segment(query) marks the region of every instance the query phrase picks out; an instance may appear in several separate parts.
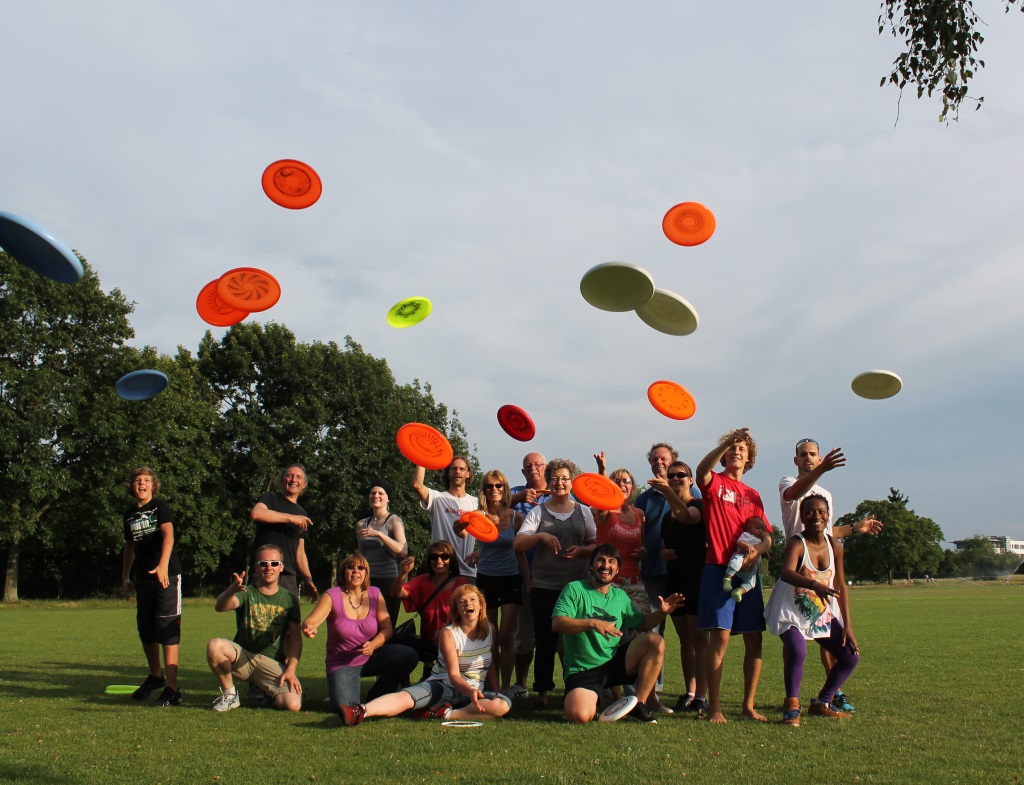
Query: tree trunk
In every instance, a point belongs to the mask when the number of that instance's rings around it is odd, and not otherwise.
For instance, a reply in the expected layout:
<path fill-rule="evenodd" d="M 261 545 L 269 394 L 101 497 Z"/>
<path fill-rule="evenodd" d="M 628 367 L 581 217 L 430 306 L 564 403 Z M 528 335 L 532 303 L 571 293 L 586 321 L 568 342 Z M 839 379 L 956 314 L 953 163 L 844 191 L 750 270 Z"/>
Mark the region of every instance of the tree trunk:
<path fill-rule="evenodd" d="M 4 588 L 2 601 L 6 603 L 18 602 L 18 573 L 20 553 L 20 543 L 14 543 L 9 544 L 5 575 Z"/>

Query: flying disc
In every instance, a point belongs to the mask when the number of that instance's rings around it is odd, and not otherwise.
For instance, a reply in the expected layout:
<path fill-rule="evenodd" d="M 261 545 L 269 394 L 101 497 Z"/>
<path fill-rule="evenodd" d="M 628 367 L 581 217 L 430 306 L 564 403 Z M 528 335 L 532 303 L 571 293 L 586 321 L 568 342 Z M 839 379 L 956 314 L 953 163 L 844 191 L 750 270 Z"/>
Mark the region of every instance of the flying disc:
<path fill-rule="evenodd" d="M 312 167 L 300 161 L 289 159 L 283 159 L 270 164 L 262 174 L 262 187 L 267 196 L 278 205 L 290 209 L 305 209 L 316 203 L 322 194 L 322 183 L 319 176 Z"/>
<path fill-rule="evenodd" d="M 536 433 L 536 429 L 533 419 L 521 408 L 511 404 L 505 404 L 498 409 L 497 418 L 499 424 L 506 434 L 515 439 L 525 442 L 533 439 Z"/>
<path fill-rule="evenodd" d="M 641 267 L 626 262 L 608 262 L 593 267 L 581 278 L 580 290 L 585 300 L 593 306 L 602 310 L 617 312 L 623 312 L 638 309 L 650 301 L 655 291 L 654 281 L 651 275 Z"/>
<path fill-rule="evenodd" d="M 648 398 L 653 407 L 660 413 L 672 419 L 683 420 L 692 417 L 696 409 L 696 404 L 691 394 L 683 387 L 677 383 L 665 379 L 651 384 L 648 390 Z"/>
<path fill-rule="evenodd" d="M 661 289 L 656 289 L 653 296 L 649 302 L 636 310 L 638 317 L 652 328 L 668 335 L 681 336 L 691 334 L 697 329 L 699 322 L 699 317 L 696 311 L 688 301 L 673 292 Z"/>
<path fill-rule="evenodd" d="M 902 379 L 893 372 L 885 370 L 872 370 L 860 374 L 852 380 L 851 387 L 854 393 L 863 398 L 877 400 L 889 398 L 897 394 L 902 389 Z"/>
<path fill-rule="evenodd" d="M 615 510 L 622 506 L 624 502 L 623 493 L 617 485 L 605 476 L 594 473 L 582 473 L 572 481 L 572 493 L 578 500 L 587 505 L 602 510 Z"/>
<path fill-rule="evenodd" d="M 267 272 L 252 267 L 239 267 L 231 270 L 221 276 L 216 285 L 216 292 L 221 301 L 227 306 L 250 312 L 262 312 L 274 306 L 281 297 L 281 288 L 277 280 Z"/>
<path fill-rule="evenodd" d="M 84 269 L 81 262 L 70 249 L 42 227 L 29 219 L 7 212 L 0 212 L 0 247 L 20 263 L 41 275 L 61 283 L 75 283 L 83 277 Z"/>
<path fill-rule="evenodd" d="M 639 701 L 636 695 L 631 695 L 622 698 L 614 702 L 605 708 L 599 717 L 599 722 L 614 722 L 622 718 L 635 708 Z"/>
<path fill-rule="evenodd" d="M 229 327 L 242 321 L 249 315 L 248 311 L 240 310 L 227 305 L 223 302 L 217 294 L 217 288 L 218 280 L 213 280 L 202 288 L 197 298 L 196 305 L 197 312 L 204 321 L 215 327 Z"/>
<path fill-rule="evenodd" d="M 428 298 L 417 296 L 405 299 L 395 304 L 389 311 L 387 315 L 387 321 L 390 326 L 397 328 L 404 328 L 412 326 L 426 319 L 432 311 L 432 303 Z"/>
<path fill-rule="evenodd" d="M 409 423 L 401 427 L 396 434 L 396 442 L 399 449 L 406 458 L 416 465 L 432 470 L 440 470 L 446 468 L 451 462 L 454 456 L 454 452 L 449 442 L 441 432 L 425 424 L 419 423 Z"/>
<path fill-rule="evenodd" d="M 117 395 L 125 400 L 134 401 L 146 400 L 154 397 L 165 389 L 169 383 L 166 375 L 160 371 L 149 369 L 145 369 L 126 374 L 117 381 L 115 388 Z"/>
<path fill-rule="evenodd" d="M 105 693 L 109 695 L 121 695 L 132 694 L 138 689 L 138 685 L 108 685 L 105 689 Z"/>
<path fill-rule="evenodd" d="M 463 513 L 460 517 L 460 522 L 468 524 L 465 531 L 478 540 L 487 543 L 493 542 L 498 538 L 499 534 L 497 527 L 485 514 L 478 511 L 469 511 Z"/>
<path fill-rule="evenodd" d="M 459 720 L 448 720 L 442 722 L 441 725 L 445 727 L 458 728 L 470 728 L 481 727 L 484 723 L 481 721 Z"/>
<path fill-rule="evenodd" d="M 716 222 L 713 214 L 705 205 L 695 202 L 684 202 L 671 207 L 663 218 L 663 230 L 667 238 L 674 243 L 684 246 L 695 246 L 706 242 L 713 234 L 716 228 Z"/>

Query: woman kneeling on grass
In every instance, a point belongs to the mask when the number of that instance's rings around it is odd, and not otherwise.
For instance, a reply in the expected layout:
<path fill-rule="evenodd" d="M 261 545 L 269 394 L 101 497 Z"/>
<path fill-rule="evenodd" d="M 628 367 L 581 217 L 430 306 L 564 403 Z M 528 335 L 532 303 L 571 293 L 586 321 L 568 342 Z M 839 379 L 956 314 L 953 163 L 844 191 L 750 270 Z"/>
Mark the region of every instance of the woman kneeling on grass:
<path fill-rule="evenodd" d="M 807 640 L 814 640 L 835 658 L 835 665 L 830 669 L 823 687 L 810 706 L 809 715 L 839 718 L 852 716 L 847 712 L 833 710 L 830 705 L 837 691 L 849 677 L 859 662 L 859 650 L 852 631 L 849 603 L 845 580 L 842 546 L 824 533 L 829 517 L 829 507 L 825 497 L 813 493 L 801 501 L 799 511 L 804 533 L 793 537 L 787 543 L 780 579 L 773 589 L 765 611 L 768 630 L 782 639 L 786 695 L 783 718 L 783 724 L 799 726 L 801 711 L 799 692 L 803 674 Z"/>
<path fill-rule="evenodd" d="M 340 707 L 337 711 L 345 726 L 356 726 L 369 717 L 391 717 L 412 709 L 414 719 L 435 719 L 470 720 L 504 716 L 511 708 L 511 700 L 497 692 L 496 654 L 497 638 L 493 625 L 487 620 L 485 597 L 475 585 L 462 585 L 452 595 L 449 625 L 441 631 L 438 659 L 426 680 L 400 691 L 374 699 L 367 704 L 351 703 Z M 485 681 L 490 690 L 484 692 Z"/>

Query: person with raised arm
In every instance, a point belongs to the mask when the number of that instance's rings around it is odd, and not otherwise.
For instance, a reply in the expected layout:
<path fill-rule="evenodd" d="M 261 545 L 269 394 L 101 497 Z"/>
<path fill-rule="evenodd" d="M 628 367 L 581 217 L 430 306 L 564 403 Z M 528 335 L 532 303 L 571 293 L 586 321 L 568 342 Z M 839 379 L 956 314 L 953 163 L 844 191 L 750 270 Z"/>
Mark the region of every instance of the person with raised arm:
<path fill-rule="evenodd" d="M 479 506 L 478 497 L 467 494 L 467 486 L 472 482 L 473 474 L 467 456 L 455 455 L 442 474 L 445 490 L 441 491 L 428 487 L 425 483 L 425 468 L 416 466 L 412 487 L 421 500 L 421 506 L 429 514 L 431 521 L 431 540 L 436 541 L 445 540 L 452 544 L 458 563 L 459 574 L 470 583 L 475 582 L 476 571 L 475 560 L 469 557 L 475 552 L 476 542 L 473 538 L 458 538 L 453 526 L 464 512 L 477 510 Z"/>

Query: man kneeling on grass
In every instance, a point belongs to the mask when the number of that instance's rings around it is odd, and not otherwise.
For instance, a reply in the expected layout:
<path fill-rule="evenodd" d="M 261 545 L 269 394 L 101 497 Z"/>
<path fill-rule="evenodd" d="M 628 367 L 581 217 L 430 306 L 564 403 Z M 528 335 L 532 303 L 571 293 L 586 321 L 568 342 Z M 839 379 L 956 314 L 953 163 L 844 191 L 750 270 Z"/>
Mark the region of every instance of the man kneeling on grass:
<path fill-rule="evenodd" d="M 619 569 L 620 553 L 613 544 L 600 544 L 593 550 L 590 560 L 590 578 L 571 582 L 562 591 L 554 607 L 551 624 L 553 630 L 563 636 L 565 693 L 564 708 L 567 717 L 572 723 L 585 724 L 596 716 L 599 695 L 604 688 L 635 682 L 637 704 L 626 716 L 641 722 L 652 723 L 657 722 L 645 702 L 650 698 L 663 663 L 665 648 L 664 638 L 653 631 L 640 634 L 627 643 L 622 643 L 622 629 L 652 630 L 685 600 L 679 593 L 658 600 L 659 609 L 643 614 L 636 610 L 627 594 L 613 584 Z"/>
<path fill-rule="evenodd" d="M 219 638 L 210 641 L 207 648 L 207 658 L 211 668 L 220 681 L 221 695 L 213 704 L 213 711 L 225 712 L 238 707 L 240 702 L 232 679 L 237 678 L 261 688 L 274 708 L 299 711 L 301 707 L 301 687 L 296 671 L 302 648 L 299 601 L 294 595 L 280 586 L 279 580 L 284 567 L 281 550 L 276 545 L 263 545 L 255 554 L 255 565 L 262 578 L 258 587 L 244 584 L 245 572 L 234 574 L 234 580 L 216 600 L 215 610 L 219 612 L 236 611 L 237 631 L 234 640 Z"/>

